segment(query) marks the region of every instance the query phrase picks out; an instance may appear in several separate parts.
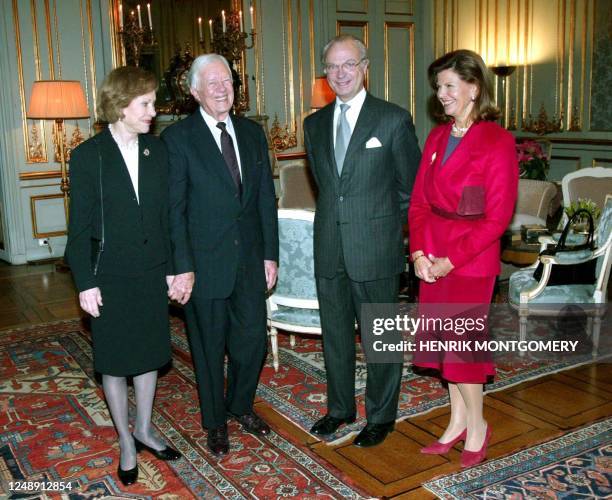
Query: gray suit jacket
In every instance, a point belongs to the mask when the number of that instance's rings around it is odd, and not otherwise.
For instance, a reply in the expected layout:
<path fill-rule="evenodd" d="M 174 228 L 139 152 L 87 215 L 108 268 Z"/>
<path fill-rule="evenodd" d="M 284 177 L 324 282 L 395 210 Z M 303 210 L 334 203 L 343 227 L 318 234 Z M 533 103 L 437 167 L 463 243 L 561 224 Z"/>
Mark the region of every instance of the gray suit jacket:
<path fill-rule="evenodd" d="M 334 157 L 333 124 L 334 102 L 306 118 L 304 123 L 305 143 L 310 167 L 318 187 L 318 193 L 314 232 L 315 272 L 316 276 L 331 278 L 337 273 L 341 249 L 349 278 L 355 281 L 369 281 L 387 278 L 401 273 L 405 267 L 402 227 L 406 222 L 409 199 L 421 156 L 410 114 L 402 108 L 368 94 L 361 110 L 348 147 L 341 176 L 338 175 Z M 381 146 L 367 148 L 366 143 L 375 137 Z"/>

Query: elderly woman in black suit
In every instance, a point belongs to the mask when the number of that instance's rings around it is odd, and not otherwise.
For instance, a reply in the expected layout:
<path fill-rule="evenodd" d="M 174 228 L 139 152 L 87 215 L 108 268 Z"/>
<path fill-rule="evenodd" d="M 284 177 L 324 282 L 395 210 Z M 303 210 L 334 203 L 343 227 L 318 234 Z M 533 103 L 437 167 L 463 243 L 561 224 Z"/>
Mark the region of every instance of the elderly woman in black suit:
<path fill-rule="evenodd" d="M 158 369 L 169 363 L 171 358 L 167 300 L 167 291 L 172 279 L 167 213 L 167 154 L 163 145 L 157 138 L 146 135 L 156 114 L 154 105 L 157 82 L 154 75 L 140 68 L 122 67 L 112 71 L 103 82 L 98 98 L 98 116 L 109 123 L 108 128 L 86 141 L 73 151 L 70 164 L 71 200 L 67 254 L 83 310 L 92 316 L 91 320 L 95 371 L 102 374 L 104 394 L 119 436 L 120 454 L 118 477 L 126 485 L 134 483 L 138 476 L 137 451 L 146 450 L 163 460 L 177 459 L 182 455 L 158 440 L 152 429 L 151 419 Z M 127 377 L 133 377 L 137 410 L 133 434 L 129 428 Z"/>

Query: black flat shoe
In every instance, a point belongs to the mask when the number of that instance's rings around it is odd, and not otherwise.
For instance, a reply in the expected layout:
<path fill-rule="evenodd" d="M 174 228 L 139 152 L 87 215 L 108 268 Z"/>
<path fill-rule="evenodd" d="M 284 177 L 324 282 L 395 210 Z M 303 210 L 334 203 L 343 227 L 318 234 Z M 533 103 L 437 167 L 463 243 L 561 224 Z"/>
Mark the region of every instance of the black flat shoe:
<path fill-rule="evenodd" d="M 182 454 L 176 450 L 168 446 L 161 450 L 157 450 L 143 443 L 134 436 L 133 437 L 137 453 L 143 450 L 145 450 L 153 454 L 157 458 L 165 461 L 178 459 L 182 457 Z"/>
<path fill-rule="evenodd" d="M 123 470 L 119 464 L 117 471 L 117 474 L 119 479 L 124 486 L 128 486 L 136 482 L 138 477 L 138 468 L 137 464 L 134 468 L 127 470 Z"/>
<path fill-rule="evenodd" d="M 368 423 L 365 428 L 361 431 L 355 439 L 353 444 L 360 447 L 371 447 L 382 443 L 386 439 L 387 435 L 393 431 L 394 427 L 394 422 L 388 422 L 390 423 L 378 424 L 374 424 Z"/>
<path fill-rule="evenodd" d="M 325 416 L 318 420 L 312 427 L 310 431 L 312 434 L 321 435 L 327 435 L 332 434 L 343 424 L 349 424 L 355 422 L 355 416 L 344 418 L 337 418 L 329 415 L 325 415 Z"/>

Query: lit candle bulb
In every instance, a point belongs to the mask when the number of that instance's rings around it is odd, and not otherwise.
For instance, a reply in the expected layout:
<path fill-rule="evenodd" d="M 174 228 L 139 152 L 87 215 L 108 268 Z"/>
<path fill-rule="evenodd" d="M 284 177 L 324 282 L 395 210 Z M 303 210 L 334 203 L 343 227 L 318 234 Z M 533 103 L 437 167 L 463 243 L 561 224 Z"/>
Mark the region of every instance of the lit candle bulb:
<path fill-rule="evenodd" d="M 153 28 L 152 23 L 151 8 L 150 3 L 147 3 L 147 11 L 148 17 L 149 29 L 152 30 Z"/>
<path fill-rule="evenodd" d="M 241 9 L 239 12 L 239 22 L 240 32 L 242 32 L 244 31 L 243 26 L 243 15 Z"/>
<path fill-rule="evenodd" d="M 202 41 L 204 40 L 202 26 L 202 18 L 200 17 L 198 17 L 198 24 L 199 40 Z"/>
<path fill-rule="evenodd" d="M 121 2 L 119 5 L 119 26 L 121 31 L 123 28 L 124 23 L 123 22 L 123 10 Z"/>
<path fill-rule="evenodd" d="M 213 38 L 213 23 L 212 19 L 209 19 L 209 26 L 210 40 L 212 44 Z"/>
<path fill-rule="evenodd" d="M 142 22 L 141 11 L 140 4 L 137 5 L 138 20 L 138 24 L 140 29 L 142 29 Z"/>
<path fill-rule="evenodd" d="M 251 3 L 249 10 L 250 10 L 250 14 L 251 30 L 253 31 L 255 30 L 254 15 L 254 9 L 252 4 Z"/>
<path fill-rule="evenodd" d="M 225 12 L 226 11 L 222 10 L 222 32 L 225 33 L 226 31 L 226 23 Z"/>

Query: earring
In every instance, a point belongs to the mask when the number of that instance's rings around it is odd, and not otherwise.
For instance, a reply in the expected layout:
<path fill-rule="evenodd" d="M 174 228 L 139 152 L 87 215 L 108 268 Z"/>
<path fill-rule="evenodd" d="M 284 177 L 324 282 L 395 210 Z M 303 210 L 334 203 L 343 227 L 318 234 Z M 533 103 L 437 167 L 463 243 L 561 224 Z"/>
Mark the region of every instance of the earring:
<path fill-rule="evenodd" d="M 475 101 L 475 95 L 472 94 L 471 97 L 471 101 Z"/>

